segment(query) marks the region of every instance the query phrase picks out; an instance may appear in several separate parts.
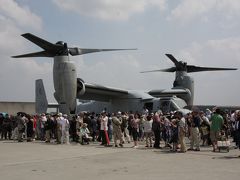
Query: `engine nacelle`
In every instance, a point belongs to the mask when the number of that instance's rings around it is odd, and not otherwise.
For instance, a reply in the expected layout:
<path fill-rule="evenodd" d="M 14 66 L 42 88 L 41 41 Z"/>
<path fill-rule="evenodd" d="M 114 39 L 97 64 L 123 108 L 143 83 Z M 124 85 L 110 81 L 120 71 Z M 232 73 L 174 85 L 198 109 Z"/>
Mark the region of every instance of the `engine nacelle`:
<path fill-rule="evenodd" d="M 85 86 L 84 82 L 81 78 L 77 78 L 77 97 L 78 97 L 84 94 L 85 92 Z"/>

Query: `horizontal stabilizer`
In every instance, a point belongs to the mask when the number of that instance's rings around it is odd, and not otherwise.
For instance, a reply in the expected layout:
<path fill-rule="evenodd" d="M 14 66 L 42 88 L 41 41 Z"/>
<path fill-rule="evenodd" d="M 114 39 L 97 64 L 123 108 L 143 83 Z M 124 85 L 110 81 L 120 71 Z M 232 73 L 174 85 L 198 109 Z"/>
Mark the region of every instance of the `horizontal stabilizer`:
<path fill-rule="evenodd" d="M 152 90 L 147 93 L 155 97 L 167 97 L 172 96 L 176 95 L 174 96 L 181 95 L 185 95 L 190 94 L 190 91 L 189 90 L 181 89 L 172 89 L 168 90 Z"/>

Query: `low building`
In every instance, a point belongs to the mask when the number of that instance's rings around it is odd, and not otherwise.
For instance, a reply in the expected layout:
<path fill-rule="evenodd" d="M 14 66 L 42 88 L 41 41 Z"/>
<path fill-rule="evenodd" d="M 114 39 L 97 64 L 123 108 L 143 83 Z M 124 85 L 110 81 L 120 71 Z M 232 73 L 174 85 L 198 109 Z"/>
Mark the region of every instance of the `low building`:
<path fill-rule="evenodd" d="M 29 114 L 35 114 L 35 102 L 0 102 L 0 112 L 7 112 L 9 114 L 16 115 L 17 112 L 25 112 Z"/>

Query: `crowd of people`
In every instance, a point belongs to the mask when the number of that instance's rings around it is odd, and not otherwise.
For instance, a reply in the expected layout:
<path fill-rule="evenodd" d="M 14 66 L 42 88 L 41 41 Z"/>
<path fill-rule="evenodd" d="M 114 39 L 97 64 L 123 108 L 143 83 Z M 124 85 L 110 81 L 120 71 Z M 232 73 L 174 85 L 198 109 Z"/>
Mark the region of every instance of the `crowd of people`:
<path fill-rule="evenodd" d="M 124 112 L 108 113 L 104 111 L 99 114 L 84 112 L 79 113 L 78 115 L 70 116 L 61 113 L 55 114 L 49 114 L 31 115 L 21 112 L 14 116 L 0 113 L 0 135 L 1 139 L 18 141 L 18 142 L 39 140 L 47 143 L 66 144 L 73 142 L 80 143 L 83 145 L 98 141 L 100 145 L 106 146 L 123 147 L 125 143 L 133 143 L 133 148 L 139 148 L 139 141 L 144 142 L 146 148 L 156 148 L 160 149 L 164 147 L 169 148 L 171 151 L 184 153 L 188 151 L 200 151 L 202 146 L 212 146 L 214 152 L 217 148 L 217 141 L 232 137 L 236 145 L 235 148 L 240 148 L 240 110 L 229 112 L 225 112 L 215 107 L 212 112 L 208 109 L 204 112 L 194 108 L 191 113 L 184 114 L 180 111 L 163 114 L 160 110 L 152 114 L 145 109 L 142 113 Z M 187 137 L 190 141 L 190 146 L 188 149 L 185 141 Z"/>

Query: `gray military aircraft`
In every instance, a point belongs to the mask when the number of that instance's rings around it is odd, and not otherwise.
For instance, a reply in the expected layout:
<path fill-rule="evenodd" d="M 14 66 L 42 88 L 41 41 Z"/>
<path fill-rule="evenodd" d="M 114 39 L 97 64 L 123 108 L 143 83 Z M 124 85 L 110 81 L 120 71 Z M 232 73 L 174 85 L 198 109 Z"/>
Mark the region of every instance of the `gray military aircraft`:
<path fill-rule="evenodd" d="M 104 92 L 107 92 L 109 97 L 117 96 L 126 92 L 117 89 L 104 87 L 86 83 L 81 79 L 77 77 L 76 67 L 73 62 L 69 60 L 69 55 L 75 56 L 84 54 L 105 51 L 130 50 L 136 50 L 134 49 L 86 49 L 75 47 L 68 47 L 66 43 L 60 41 L 55 44 L 51 43 L 32 34 L 31 33 L 22 34 L 22 36 L 43 49 L 43 51 L 26 54 L 14 56 L 11 57 L 16 58 L 39 57 L 49 57 L 54 58 L 53 73 L 54 88 L 55 90 L 54 96 L 58 104 L 60 111 L 67 113 L 75 113 L 76 107 L 76 99 L 83 95 L 91 99 L 97 98 L 101 98 L 101 94 Z M 48 105 L 42 79 L 36 81 L 36 113 L 46 112 Z M 56 107 L 56 104 L 50 104 L 49 107 Z M 95 97 L 91 96 L 95 91 Z"/>
<path fill-rule="evenodd" d="M 158 70 L 144 71 L 140 72 L 142 73 L 157 72 L 176 72 L 175 75 L 175 79 L 173 84 L 173 88 L 170 90 L 152 90 L 148 92 L 151 95 L 155 97 L 160 97 L 172 95 L 176 95 L 187 103 L 187 106 L 191 107 L 193 106 L 194 94 L 194 81 L 192 77 L 187 74 L 190 73 L 208 71 L 212 71 L 233 70 L 237 70 L 237 68 L 224 68 L 208 67 L 204 67 L 191 65 L 187 65 L 187 62 L 179 61 L 172 55 L 170 54 L 166 54 L 167 57 L 173 62 L 175 66 L 170 68 Z"/>
<path fill-rule="evenodd" d="M 78 106 L 79 110 L 95 110 L 100 111 L 104 109 L 113 110 L 122 109 L 139 111 L 146 107 L 147 109 L 155 111 L 161 109 L 164 113 L 172 111 L 179 110 L 187 112 L 185 108 L 191 109 L 193 105 L 194 95 L 194 81 L 192 77 L 187 74 L 189 73 L 207 71 L 233 70 L 238 70 L 235 68 L 226 68 L 204 67 L 189 65 L 187 63 L 182 61 L 178 61 L 174 56 L 170 54 L 165 55 L 173 62 L 175 66 L 170 68 L 158 70 L 144 71 L 140 73 L 159 72 L 176 72 L 175 79 L 173 84 L 173 88 L 169 90 L 164 89 L 156 90 L 152 90 L 148 92 L 142 92 L 139 95 L 139 91 L 128 91 L 128 94 L 132 96 L 125 98 L 125 100 L 117 98 L 118 99 L 112 99 L 111 103 L 104 103 L 95 101 L 85 102 Z"/>
<path fill-rule="evenodd" d="M 193 79 L 186 74 L 189 72 L 193 72 L 211 70 L 237 70 L 232 68 L 211 68 L 205 67 L 189 66 L 185 63 L 177 61 L 172 55 L 168 54 L 166 55 L 174 62 L 175 67 L 162 70 L 156 70 L 154 71 L 172 72 L 176 72 L 176 77 L 173 88 L 170 90 L 152 90 L 148 92 L 143 91 L 119 89 L 95 84 L 90 84 L 79 78 L 77 78 L 76 68 L 73 62 L 70 60 L 69 55 L 75 56 L 84 54 L 104 51 L 127 50 L 134 50 L 132 49 L 85 49 L 76 47 L 72 48 L 67 46 L 67 43 L 60 41 L 54 44 L 29 33 L 21 35 L 25 38 L 42 48 L 43 51 L 26 54 L 16 56 L 12 56 L 15 58 L 36 57 L 54 57 L 53 74 L 54 87 L 55 91 L 54 96 L 58 104 L 48 104 L 42 79 L 36 80 L 36 98 L 36 112 L 39 113 L 46 112 L 48 107 L 59 107 L 59 112 L 75 114 L 76 108 L 76 98 L 86 102 L 79 105 L 78 110 L 99 111 L 106 107 L 107 107 L 109 112 L 120 111 L 141 111 L 144 107 L 154 111 L 161 109 L 165 112 L 182 109 L 188 105 L 192 105 L 193 101 L 193 95 L 194 91 L 193 86 Z M 144 71 L 147 72 L 155 72 L 153 71 Z M 87 101 L 84 100 L 95 100 L 93 101 Z"/>

